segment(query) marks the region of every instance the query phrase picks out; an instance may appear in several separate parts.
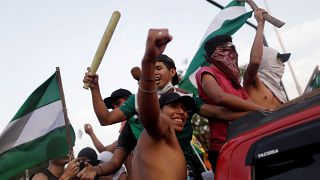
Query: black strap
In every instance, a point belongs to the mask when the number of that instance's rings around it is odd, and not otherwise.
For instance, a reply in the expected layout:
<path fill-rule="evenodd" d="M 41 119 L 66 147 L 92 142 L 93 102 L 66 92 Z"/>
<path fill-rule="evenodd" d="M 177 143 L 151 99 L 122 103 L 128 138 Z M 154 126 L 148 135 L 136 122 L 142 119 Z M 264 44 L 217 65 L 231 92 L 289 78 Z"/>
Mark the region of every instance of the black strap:
<path fill-rule="evenodd" d="M 58 178 L 51 173 L 48 169 L 45 169 L 41 171 L 38 173 L 42 173 L 45 174 L 48 178 L 48 180 L 56 180 L 60 179 Z M 29 178 L 29 180 L 33 180 L 31 179 L 33 178 L 35 174 L 33 175 Z M 38 174 L 37 172 L 36 174 Z"/>

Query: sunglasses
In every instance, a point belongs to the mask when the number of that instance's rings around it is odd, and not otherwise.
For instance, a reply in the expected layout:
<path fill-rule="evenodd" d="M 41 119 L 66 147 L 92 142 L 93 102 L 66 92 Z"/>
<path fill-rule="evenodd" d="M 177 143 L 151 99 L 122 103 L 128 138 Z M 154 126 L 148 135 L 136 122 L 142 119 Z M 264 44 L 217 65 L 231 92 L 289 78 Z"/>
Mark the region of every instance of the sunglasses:
<path fill-rule="evenodd" d="M 112 103 L 112 104 L 116 106 L 119 106 L 121 102 L 120 99 L 115 101 Z"/>
<path fill-rule="evenodd" d="M 228 44 L 224 44 L 220 46 L 221 48 L 226 49 L 230 49 L 230 48 L 234 50 L 235 52 L 236 50 L 236 49 L 235 45 L 231 43 L 226 43 Z"/>
<path fill-rule="evenodd" d="M 121 99 L 123 99 L 127 100 L 128 97 L 126 96 L 121 98 L 120 98 L 112 102 L 112 105 L 116 106 L 120 106 L 121 104 Z"/>

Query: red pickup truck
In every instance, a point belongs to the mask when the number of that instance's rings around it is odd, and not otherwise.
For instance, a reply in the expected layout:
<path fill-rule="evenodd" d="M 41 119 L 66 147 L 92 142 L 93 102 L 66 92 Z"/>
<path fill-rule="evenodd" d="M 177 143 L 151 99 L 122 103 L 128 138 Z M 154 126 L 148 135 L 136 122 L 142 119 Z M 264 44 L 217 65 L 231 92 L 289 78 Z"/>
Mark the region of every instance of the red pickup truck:
<path fill-rule="evenodd" d="M 300 97 L 285 104 L 273 113 L 268 114 L 261 112 L 253 112 L 233 122 L 230 126 L 228 132 L 228 140 L 221 150 L 214 179 L 217 180 L 292 180 L 299 179 L 311 180 L 320 179 L 320 88 L 304 96 Z"/>

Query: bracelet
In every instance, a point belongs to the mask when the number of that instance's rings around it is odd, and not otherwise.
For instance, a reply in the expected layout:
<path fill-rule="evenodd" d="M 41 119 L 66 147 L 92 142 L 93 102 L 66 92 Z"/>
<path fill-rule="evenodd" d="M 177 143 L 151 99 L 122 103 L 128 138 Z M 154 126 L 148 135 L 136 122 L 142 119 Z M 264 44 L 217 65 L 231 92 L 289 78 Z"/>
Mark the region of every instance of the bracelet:
<path fill-rule="evenodd" d="M 155 93 L 156 91 L 157 93 L 157 88 L 156 88 L 153 90 L 147 90 L 143 89 L 139 84 L 139 90 L 144 93 L 151 94 Z"/>
<path fill-rule="evenodd" d="M 140 79 L 140 80 L 149 81 L 155 81 L 155 78 L 153 77 L 145 77 L 141 76 Z"/>
<path fill-rule="evenodd" d="M 96 166 L 100 169 L 101 173 L 100 175 L 103 175 L 104 174 L 101 166 L 100 165 Z"/>

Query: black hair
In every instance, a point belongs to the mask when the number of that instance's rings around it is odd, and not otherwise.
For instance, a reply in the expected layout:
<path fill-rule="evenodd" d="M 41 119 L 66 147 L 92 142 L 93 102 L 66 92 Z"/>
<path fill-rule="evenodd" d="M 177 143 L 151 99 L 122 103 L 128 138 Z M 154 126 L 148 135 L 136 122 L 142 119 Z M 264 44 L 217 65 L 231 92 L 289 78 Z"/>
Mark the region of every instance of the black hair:
<path fill-rule="evenodd" d="M 164 54 L 160 54 L 155 60 L 158 62 L 163 62 L 164 64 L 169 70 L 174 68 L 175 70 L 176 68 L 174 61 L 168 56 Z M 173 76 L 171 81 L 173 85 L 177 85 L 179 82 L 179 78 L 177 72 L 176 72 L 174 76 Z"/>
<path fill-rule="evenodd" d="M 215 51 L 216 47 L 223 44 L 227 42 L 232 42 L 232 37 L 228 35 L 218 35 L 210 39 L 206 42 L 205 41 L 204 48 L 204 49 L 206 53 L 207 58 L 209 58 Z"/>
<path fill-rule="evenodd" d="M 174 61 L 168 56 L 164 54 L 160 54 L 156 59 L 157 62 L 163 62 L 168 69 L 176 68 L 175 65 Z"/>

